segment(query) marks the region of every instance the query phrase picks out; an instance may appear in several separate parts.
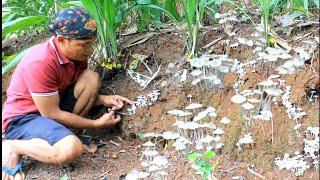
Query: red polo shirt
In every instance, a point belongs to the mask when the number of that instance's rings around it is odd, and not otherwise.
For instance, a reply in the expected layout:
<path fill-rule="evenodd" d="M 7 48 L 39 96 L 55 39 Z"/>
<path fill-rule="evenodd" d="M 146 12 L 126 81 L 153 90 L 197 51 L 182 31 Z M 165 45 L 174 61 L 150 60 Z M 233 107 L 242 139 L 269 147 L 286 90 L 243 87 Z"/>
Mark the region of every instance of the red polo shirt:
<path fill-rule="evenodd" d="M 79 76 L 87 66 L 87 61 L 71 61 L 64 55 L 57 45 L 56 39 L 52 36 L 49 40 L 42 44 L 36 46 L 26 54 L 16 68 L 7 90 L 7 99 L 3 106 L 2 117 L 2 132 L 6 131 L 10 122 L 11 118 L 20 115 L 39 112 L 33 101 L 32 96 L 49 96 L 58 95 L 62 96 L 65 90 L 69 85 L 74 84 Z"/>

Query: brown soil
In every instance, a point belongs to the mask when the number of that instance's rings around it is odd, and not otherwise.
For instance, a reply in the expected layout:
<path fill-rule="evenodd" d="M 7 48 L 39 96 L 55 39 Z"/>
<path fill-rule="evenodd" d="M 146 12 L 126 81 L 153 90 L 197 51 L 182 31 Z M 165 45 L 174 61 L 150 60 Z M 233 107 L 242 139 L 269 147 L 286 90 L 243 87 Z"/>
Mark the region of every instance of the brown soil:
<path fill-rule="evenodd" d="M 174 129 L 173 125 L 174 117 L 167 115 L 166 112 L 175 108 L 180 109 L 184 108 L 189 102 L 186 95 L 193 94 L 193 102 L 197 102 L 215 107 L 218 113 L 218 117 L 211 121 L 223 128 L 226 133 L 221 140 L 226 144 L 221 152 L 217 152 L 218 156 L 213 161 L 218 163 L 213 175 L 219 179 L 230 179 L 234 176 L 242 176 L 248 179 L 258 179 L 258 177 L 246 171 L 249 165 L 254 165 L 253 169 L 268 179 L 319 179 L 319 172 L 312 167 L 301 177 L 297 178 L 288 171 L 278 169 L 273 162 L 274 158 L 279 156 L 283 157 L 284 153 L 292 153 L 303 148 L 303 135 L 293 132 L 294 121 L 288 119 L 284 106 L 280 104 L 271 106 L 274 117 L 274 140 L 271 144 L 271 130 L 269 122 L 265 122 L 262 129 L 259 123 L 255 122 L 250 126 L 244 124 L 241 115 L 240 106 L 229 101 L 234 94 L 232 87 L 238 76 L 234 73 L 225 74 L 223 89 L 221 93 L 204 93 L 199 89 L 187 84 L 182 85 L 174 82 L 170 74 L 165 73 L 168 62 L 175 62 L 183 55 L 185 38 L 178 35 L 178 31 L 167 34 L 159 34 L 151 38 L 146 42 L 127 49 L 123 51 L 124 57 L 122 61 L 128 65 L 132 59 L 131 54 L 140 54 L 147 55 L 150 67 L 155 71 L 158 65 L 163 64 L 162 73 L 144 91 L 123 72 L 118 73 L 112 80 L 106 81 L 103 86 L 105 93 L 113 91 L 117 94 L 133 99 L 139 95 L 145 95 L 152 90 L 161 90 L 161 95 L 155 104 L 147 108 L 140 109 L 135 116 L 124 116 L 121 124 L 115 128 L 102 130 L 95 132 L 88 131 L 87 135 L 91 137 L 99 147 L 96 154 L 84 154 L 68 167 L 57 165 L 49 165 L 27 158 L 27 166 L 24 170 L 27 174 L 27 179 L 58 179 L 66 173 L 70 179 L 123 179 L 127 173 L 134 169 L 142 169 L 140 159 L 143 141 L 138 138 L 138 133 L 155 132 L 161 132 Z M 310 89 L 319 89 L 319 49 L 317 49 L 312 60 L 314 65 L 306 64 L 305 68 L 295 75 L 285 76 L 286 83 L 292 87 L 291 98 L 292 102 L 303 109 L 307 114 L 302 123 L 301 133 L 305 130 L 307 126 L 319 126 L 319 100 L 315 103 L 308 103 L 306 95 Z M 162 150 L 161 154 L 165 155 L 172 165 L 166 170 L 169 174 L 166 179 L 201 179 L 194 171 L 184 156 L 175 151 L 171 144 L 164 148 L 165 144 L 160 143 L 158 149 Z M 256 56 L 249 47 L 241 46 L 232 49 L 225 45 L 225 41 L 221 40 L 211 47 L 213 54 L 228 54 L 232 58 L 236 58 L 241 62 L 253 60 Z M 260 67 L 254 74 L 248 69 L 244 88 L 254 88 L 257 83 L 267 78 L 274 71 Z M 249 132 L 254 136 L 254 144 L 245 147 L 242 151 L 238 151 L 235 145 L 239 138 Z M 201 46 L 205 45 L 221 36 L 224 32 L 212 30 L 202 35 Z M 236 26 L 241 37 L 251 38 L 252 26 L 241 24 Z M 3 100 L 10 75 L 5 75 L 2 80 L 3 90 Z M 222 126 L 220 119 L 226 115 L 232 120 L 230 124 Z M 148 74 L 147 70 L 141 63 L 136 71 Z M 167 85 L 161 89 L 160 84 L 166 81 Z M 112 144 L 110 140 L 117 142 L 119 146 Z M 307 32 L 294 32 L 298 35 Z M 291 41 L 293 46 L 298 42 Z M 311 69 L 315 69 L 315 74 Z M 125 37 L 129 39 L 134 37 Z"/>

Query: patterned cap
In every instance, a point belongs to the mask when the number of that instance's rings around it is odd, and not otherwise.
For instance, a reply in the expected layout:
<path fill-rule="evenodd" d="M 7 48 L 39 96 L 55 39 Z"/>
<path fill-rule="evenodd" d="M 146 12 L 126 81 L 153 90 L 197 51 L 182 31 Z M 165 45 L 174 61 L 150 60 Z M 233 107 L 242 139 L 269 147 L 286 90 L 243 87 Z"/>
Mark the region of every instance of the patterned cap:
<path fill-rule="evenodd" d="M 96 36 L 97 32 L 97 27 L 95 22 L 94 21 L 86 11 L 81 7 L 74 7 L 70 8 L 67 8 L 58 13 L 56 18 L 54 22 L 50 27 L 50 31 L 56 35 L 62 35 L 69 38 L 74 39 L 87 39 L 93 36 Z"/>

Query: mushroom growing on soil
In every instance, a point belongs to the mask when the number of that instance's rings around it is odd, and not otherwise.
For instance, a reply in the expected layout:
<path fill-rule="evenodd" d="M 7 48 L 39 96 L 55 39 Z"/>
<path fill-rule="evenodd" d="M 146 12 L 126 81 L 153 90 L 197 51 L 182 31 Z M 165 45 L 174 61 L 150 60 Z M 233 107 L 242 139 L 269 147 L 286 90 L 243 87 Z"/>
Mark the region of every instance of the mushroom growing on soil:
<path fill-rule="evenodd" d="M 243 96 L 239 94 L 235 94 L 237 95 L 234 95 L 231 99 L 232 102 L 238 104 L 244 103 L 246 101 L 246 97 Z"/>
<path fill-rule="evenodd" d="M 243 106 L 241 106 L 243 109 L 242 116 L 246 123 L 247 121 L 250 125 L 251 123 L 250 124 L 251 120 L 251 117 L 250 110 L 254 108 L 254 105 L 248 102 L 245 103 L 241 105 Z"/>
<path fill-rule="evenodd" d="M 203 105 L 198 103 L 192 103 L 190 104 L 184 109 L 189 110 L 194 110 L 194 114 L 195 113 L 195 109 L 203 107 Z"/>

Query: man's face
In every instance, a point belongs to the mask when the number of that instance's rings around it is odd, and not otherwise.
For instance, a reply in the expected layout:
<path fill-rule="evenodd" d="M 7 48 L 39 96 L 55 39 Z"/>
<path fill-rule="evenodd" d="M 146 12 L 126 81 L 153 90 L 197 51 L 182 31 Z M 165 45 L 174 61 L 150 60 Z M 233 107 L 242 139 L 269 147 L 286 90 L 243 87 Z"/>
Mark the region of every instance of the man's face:
<path fill-rule="evenodd" d="M 93 45 L 96 39 L 94 36 L 93 38 L 84 40 L 68 39 L 64 39 L 66 40 L 64 44 L 65 51 L 68 58 L 76 61 L 80 61 L 87 60 L 89 57 L 93 52 Z"/>

